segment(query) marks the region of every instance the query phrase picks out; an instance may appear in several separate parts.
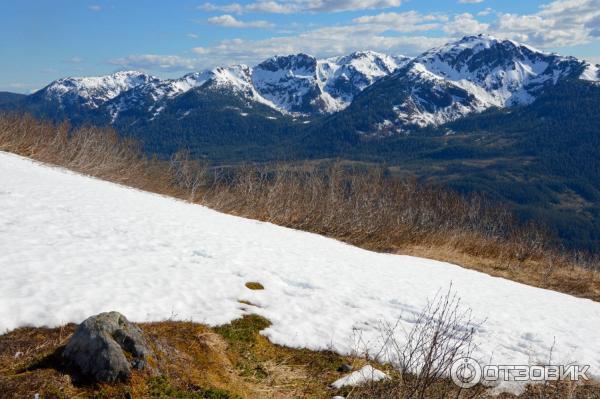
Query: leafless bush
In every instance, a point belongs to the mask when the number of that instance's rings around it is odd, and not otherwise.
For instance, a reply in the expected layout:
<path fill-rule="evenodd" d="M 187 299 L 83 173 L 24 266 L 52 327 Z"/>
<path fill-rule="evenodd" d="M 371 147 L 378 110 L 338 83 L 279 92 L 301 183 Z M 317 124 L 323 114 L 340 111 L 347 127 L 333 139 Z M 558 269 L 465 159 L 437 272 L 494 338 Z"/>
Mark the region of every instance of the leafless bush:
<path fill-rule="evenodd" d="M 211 187 L 204 200 L 213 207 L 251 217 L 258 217 L 271 222 L 296 228 L 314 231 L 344 239 L 352 243 L 383 250 L 408 244 L 459 244 L 475 255 L 489 255 L 514 259 L 521 262 L 530 257 L 536 257 L 545 251 L 546 237 L 532 226 L 521 226 L 505 208 L 499 207 L 476 195 L 466 198 L 454 192 L 420 184 L 413 179 L 397 180 L 386 177 L 384 169 L 376 167 L 355 167 L 336 162 L 328 165 L 274 165 L 223 170 L 219 172 L 227 176 L 220 179 L 216 190 Z"/>
<path fill-rule="evenodd" d="M 189 200 L 193 202 L 196 200 L 196 196 L 199 190 L 207 186 L 207 167 L 196 160 L 190 158 L 189 150 L 180 150 L 171 157 L 169 165 L 169 172 L 175 185 L 183 188 L 189 192 Z"/>
<path fill-rule="evenodd" d="M 347 399 L 372 398 L 376 399 L 447 398 L 453 396 L 460 397 L 461 391 L 449 381 L 450 370 L 454 362 L 471 354 L 474 347 L 473 340 L 476 329 L 482 324 L 472 319 L 470 309 L 463 307 L 451 286 L 445 294 L 438 294 L 418 314 L 414 322 L 414 326 L 408 331 L 403 330 L 401 320 L 394 324 L 384 323 L 381 328 L 382 342 L 380 350 L 375 354 L 374 359 L 388 361 L 395 368 L 391 380 L 381 383 L 372 383 L 357 387 L 347 394 Z M 468 395 L 478 394 L 483 390 L 479 387 L 470 391 Z"/>

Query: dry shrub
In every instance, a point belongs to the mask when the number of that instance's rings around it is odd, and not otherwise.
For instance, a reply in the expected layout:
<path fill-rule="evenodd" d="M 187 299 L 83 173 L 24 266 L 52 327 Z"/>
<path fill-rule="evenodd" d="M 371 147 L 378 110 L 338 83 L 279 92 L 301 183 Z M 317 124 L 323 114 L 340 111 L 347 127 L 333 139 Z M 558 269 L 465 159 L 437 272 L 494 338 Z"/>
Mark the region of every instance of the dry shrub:
<path fill-rule="evenodd" d="M 204 200 L 213 207 L 242 215 L 259 218 L 278 224 L 322 233 L 376 249 L 385 250 L 413 243 L 437 244 L 447 242 L 449 238 L 458 243 L 460 238 L 475 237 L 488 245 L 472 240 L 462 241 L 465 249 L 479 255 L 487 254 L 522 260 L 544 254 L 545 235 L 533 226 L 521 226 L 509 211 L 476 194 L 466 198 L 454 192 L 420 184 L 414 179 L 397 180 L 387 177 L 383 168 L 344 166 L 340 161 L 325 165 L 274 165 L 236 168 L 218 171 L 221 175 L 207 185 Z"/>
<path fill-rule="evenodd" d="M 405 332 L 401 327 L 401 320 L 394 324 L 383 324 L 380 328 L 382 339 L 381 347 L 373 360 L 390 362 L 394 370 L 391 379 L 383 383 L 370 383 L 354 388 L 345 396 L 349 399 L 370 398 L 393 399 L 412 399 L 460 397 L 461 390 L 448 379 L 453 363 L 462 358 L 469 357 L 473 349 L 473 339 L 476 329 L 483 323 L 472 320 L 470 309 L 462 307 L 460 300 L 451 288 L 444 294 L 438 293 L 418 314 L 411 329 Z M 482 393 L 484 389 L 480 385 L 470 390 L 469 395 Z M 368 350 L 365 346 L 365 356 L 369 359 Z"/>
<path fill-rule="evenodd" d="M 113 129 L 89 126 L 73 129 L 69 123 L 54 124 L 38 120 L 29 115 L 3 114 L 0 118 L 0 150 L 11 152 L 32 158 L 44 162 L 59 165 L 75 171 L 123 184 L 154 191 L 159 187 L 168 192 L 175 187 L 169 184 L 169 171 L 158 161 L 150 159 L 143 155 L 138 143 L 133 140 L 120 138 Z"/>
<path fill-rule="evenodd" d="M 568 255 L 548 246 L 549 238 L 544 230 L 532 224 L 521 225 L 507 209 L 479 195 L 463 196 L 451 191 L 419 183 L 413 179 L 395 179 L 388 176 L 384 168 L 337 162 L 255 165 L 216 168 L 194 159 L 187 150 L 180 151 L 166 161 L 147 157 L 133 140 L 119 138 L 114 129 L 86 126 L 74 129 L 67 123 L 57 124 L 41 121 L 27 115 L 1 114 L 0 119 L 0 150 L 8 151 L 119 183 L 204 204 L 218 210 L 329 236 L 369 249 L 391 252 L 404 252 L 454 262 L 496 275 L 538 286 L 600 300 L 599 259 L 580 254 Z"/>

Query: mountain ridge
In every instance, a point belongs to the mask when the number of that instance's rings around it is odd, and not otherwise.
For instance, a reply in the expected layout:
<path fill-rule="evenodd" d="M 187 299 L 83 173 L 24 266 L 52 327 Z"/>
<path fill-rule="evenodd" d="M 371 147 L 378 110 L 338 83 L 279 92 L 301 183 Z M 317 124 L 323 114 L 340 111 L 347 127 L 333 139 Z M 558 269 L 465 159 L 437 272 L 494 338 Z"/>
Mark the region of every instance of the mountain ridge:
<path fill-rule="evenodd" d="M 85 114 L 92 114 L 110 123 L 115 123 L 122 112 L 137 108 L 145 108 L 148 112 L 147 118 L 152 119 L 164 109 L 166 102 L 193 89 L 204 88 L 217 88 L 240 95 L 244 99 L 269 106 L 283 114 L 304 115 L 316 115 L 337 112 L 349 105 L 355 95 L 381 77 L 389 75 L 409 58 L 401 56 L 394 57 L 371 51 L 365 51 L 339 57 L 321 59 L 302 53 L 292 55 L 272 57 L 252 67 L 242 64 L 189 73 L 179 78 L 162 80 L 154 76 L 136 71 L 121 71 L 110 75 L 93 77 L 69 77 L 56 80 L 29 96 L 31 103 L 45 103 L 47 107 L 64 110 L 70 106 Z"/>
<path fill-rule="evenodd" d="M 382 107 L 386 116 L 363 128 L 372 134 L 389 135 L 391 131 L 399 134 L 429 126 L 437 126 L 454 121 L 472 113 L 478 113 L 491 108 L 508 108 L 531 104 L 548 88 L 565 79 L 578 78 L 593 81 L 599 81 L 596 67 L 578 59 L 540 51 L 529 46 L 508 40 L 501 40 L 487 35 L 467 36 L 462 39 L 428 51 L 414 58 L 403 68 L 386 78 L 387 82 L 377 82 L 370 89 L 370 93 L 361 93 L 358 97 L 369 95 L 379 98 L 394 96 L 391 102 L 387 98 L 371 106 Z M 360 112 L 355 109 L 341 112 Z"/>
<path fill-rule="evenodd" d="M 121 127 L 135 118 L 137 123 L 150 124 L 172 105 L 175 99 L 193 90 L 206 92 L 203 96 L 220 93 L 230 97 L 238 97 L 245 106 L 242 114 L 252 113 L 255 105 L 263 105 L 275 111 L 280 118 L 320 120 L 325 119 L 353 121 L 344 125 L 364 137 L 382 137 L 413 132 L 425 127 L 442 125 L 491 108 L 508 108 L 530 104 L 550 87 L 566 79 L 575 78 L 594 83 L 600 81 L 600 67 L 578 59 L 541 51 L 527 45 L 486 35 L 464 36 L 464 38 L 427 51 L 416 57 L 394 56 L 372 51 L 356 51 L 348 55 L 321 59 L 302 53 L 271 57 L 253 67 L 242 64 L 189 73 L 179 78 L 163 79 L 138 71 L 122 71 L 108 76 L 62 78 L 28 96 L 16 107 L 58 120 L 66 118 L 79 122 L 103 123 Z M 224 107 L 239 108 L 240 101 L 236 100 Z M 190 109 L 185 111 L 194 112 L 194 103 L 189 103 Z"/>

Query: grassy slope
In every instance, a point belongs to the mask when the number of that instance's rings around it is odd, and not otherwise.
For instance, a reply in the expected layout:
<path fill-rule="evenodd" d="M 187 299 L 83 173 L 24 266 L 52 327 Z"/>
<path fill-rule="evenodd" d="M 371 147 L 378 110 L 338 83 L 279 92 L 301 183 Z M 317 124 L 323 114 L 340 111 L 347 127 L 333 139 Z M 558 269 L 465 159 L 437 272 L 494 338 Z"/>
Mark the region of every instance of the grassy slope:
<path fill-rule="evenodd" d="M 216 329 L 188 322 L 166 322 L 139 324 L 152 341 L 158 356 L 159 376 L 135 370 L 130 381 L 113 384 L 77 384 L 77 375 L 65 369 L 60 360 L 60 351 L 76 326 L 68 325 L 55 329 L 35 328 L 22 328 L 0 336 L 0 398 L 33 398 L 37 392 L 41 398 L 161 398 L 198 399 L 293 398 L 330 398 L 335 395 L 345 395 L 349 398 L 391 399 L 403 397 L 403 384 L 408 385 L 412 377 L 408 375 L 401 376 L 383 365 L 375 365 L 387 371 L 393 377 L 389 383 L 375 384 L 356 390 L 345 388 L 338 390 L 328 388 L 329 384 L 344 375 L 336 370 L 344 363 L 352 364 L 356 368 L 366 364 L 364 359 L 345 357 L 326 351 L 319 352 L 287 348 L 272 344 L 258 332 L 270 323 L 259 316 L 248 316 Z M 523 399 L 546 398 L 597 398 L 600 393 L 600 386 L 593 384 L 575 385 L 559 384 L 555 385 L 529 386 L 526 392 L 518 397 Z M 492 396 L 480 387 L 459 393 L 449 380 L 440 379 L 431 386 L 427 397 L 442 397 L 467 398 L 517 398 L 513 395 Z"/>

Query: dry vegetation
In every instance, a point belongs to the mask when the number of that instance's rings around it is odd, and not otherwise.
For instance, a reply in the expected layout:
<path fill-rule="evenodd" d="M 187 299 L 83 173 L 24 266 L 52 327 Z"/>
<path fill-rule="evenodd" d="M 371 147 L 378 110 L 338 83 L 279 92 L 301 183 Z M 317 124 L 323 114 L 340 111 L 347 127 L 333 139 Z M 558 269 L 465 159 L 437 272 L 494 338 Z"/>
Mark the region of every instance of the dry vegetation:
<path fill-rule="evenodd" d="M 214 329 L 188 322 L 168 322 L 141 324 L 142 329 L 152 341 L 157 358 L 158 375 L 135 371 L 130 381 L 111 384 L 78 384 L 77 374 L 65 369 L 60 359 L 60 353 L 68 338 L 75 328 L 74 324 L 54 329 L 20 328 L 0 337 L 0 398 L 33 398 L 37 392 L 41 398 L 157 398 L 206 399 L 328 397 L 327 380 L 338 378 L 336 369 L 345 359 L 331 352 L 316 352 L 289 349 L 273 345 L 257 332 L 269 325 L 268 321 L 257 316 L 248 316 L 231 324 Z"/>
<path fill-rule="evenodd" d="M 168 322 L 139 324 L 155 346 L 159 376 L 135 370 L 130 381 L 112 384 L 78 384 L 76 375 L 65 370 L 60 360 L 61 349 L 76 327 L 71 325 L 53 329 L 35 328 L 20 328 L 0 337 L 0 399 L 32 399 L 37 392 L 42 399 L 91 398 L 113 398 L 124 399 L 145 398 L 218 399 L 275 398 L 280 399 L 303 398 L 328 399 L 336 395 L 344 395 L 348 399 L 406 399 L 410 398 L 501 399 L 590 399 L 600 397 L 600 387 L 596 384 L 553 384 L 528 386 L 526 392 L 518 397 L 507 394 L 493 397 L 480 387 L 460 391 L 448 378 L 429 378 L 442 368 L 437 367 L 421 375 L 414 375 L 392 370 L 389 366 L 374 365 L 385 370 L 392 377 L 388 381 L 370 384 L 357 388 L 332 389 L 327 385 L 344 375 L 337 369 L 344 363 L 353 365 L 355 369 L 364 366 L 366 359 L 357 357 L 344 357 L 329 351 L 318 352 L 281 347 L 271 343 L 258 332 L 269 325 L 269 321 L 257 316 L 248 316 L 217 329 L 186 322 Z M 420 346 L 425 354 L 454 349 L 443 345 Z"/>
<path fill-rule="evenodd" d="M 566 254 L 547 246 L 548 239 L 543 230 L 533 225 L 520 225 L 507 210 L 476 195 L 466 198 L 451 191 L 419 184 L 413 179 L 390 179 L 383 168 L 359 166 L 342 162 L 264 165 L 215 168 L 191 158 L 186 151 L 180 151 L 168 161 L 146 157 L 134 141 L 119 138 L 111 128 L 85 127 L 73 130 L 67 123 L 56 125 L 27 116 L 6 114 L 0 116 L 0 149 L 122 184 L 203 204 L 221 211 L 330 236 L 368 249 L 421 256 L 452 262 L 497 276 L 600 301 L 600 262 L 587 256 Z"/>

